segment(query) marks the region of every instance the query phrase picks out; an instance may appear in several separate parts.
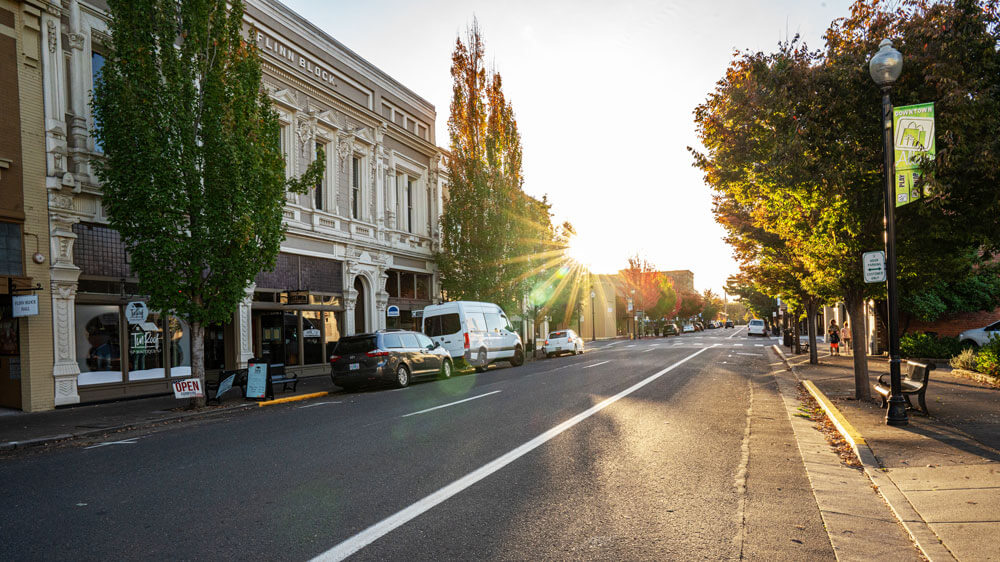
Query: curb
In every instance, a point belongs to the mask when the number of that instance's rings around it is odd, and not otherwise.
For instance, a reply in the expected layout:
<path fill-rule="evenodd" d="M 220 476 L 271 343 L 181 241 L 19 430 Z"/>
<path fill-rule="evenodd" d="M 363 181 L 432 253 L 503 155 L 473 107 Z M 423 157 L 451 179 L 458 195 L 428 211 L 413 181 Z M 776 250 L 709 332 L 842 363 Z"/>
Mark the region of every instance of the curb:
<path fill-rule="evenodd" d="M 299 401 L 329 395 L 329 391 L 322 391 L 313 393 L 298 395 L 265 401 L 256 403 L 258 407 L 261 407 Z"/>
<path fill-rule="evenodd" d="M 137 429 L 158 423 L 182 421 L 190 419 L 204 418 L 253 408 L 257 404 L 241 404 L 234 406 L 215 410 L 175 415 L 135 422 L 71 433 L 53 435 L 21 441 L 11 441 L 0 443 L 0 451 L 7 451 L 45 445 L 60 441 L 85 438 L 95 435 L 125 430 Z"/>
<path fill-rule="evenodd" d="M 876 456 L 861 434 L 849 423 L 843 415 L 811 381 L 801 379 L 795 367 L 790 364 L 787 358 L 777 345 L 771 346 L 781 357 L 786 366 L 817 401 L 843 437 L 851 444 L 852 448 L 862 463 L 864 471 L 878 492 L 924 556 L 932 562 L 936 561 L 957 560 L 924 520 L 880 465 Z"/>

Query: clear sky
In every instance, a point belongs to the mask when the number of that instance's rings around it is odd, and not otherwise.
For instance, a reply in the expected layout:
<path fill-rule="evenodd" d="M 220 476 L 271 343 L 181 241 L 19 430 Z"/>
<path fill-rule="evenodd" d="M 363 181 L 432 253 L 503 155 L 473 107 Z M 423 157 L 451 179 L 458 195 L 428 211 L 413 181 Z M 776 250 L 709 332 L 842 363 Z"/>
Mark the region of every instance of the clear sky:
<path fill-rule="evenodd" d="M 332 2 L 327 0 L 283 0 L 288 6 L 437 107 L 437 144 L 447 149 L 447 120 L 451 93 L 450 58 L 457 37 L 476 16 L 484 35 L 488 57 L 503 76 L 505 94 L 513 105 L 523 139 L 525 191 L 537 197 L 548 194 L 557 221 L 570 220 L 578 232 L 572 255 L 598 272 L 612 272 L 622 268 L 628 255 L 638 253 L 661 269 L 691 269 L 695 274 L 695 288 L 720 291 L 727 276 L 739 270 L 711 213 L 711 194 L 685 147 L 696 145 L 692 112 L 722 76 L 735 50 L 773 50 L 779 41 L 799 33 L 813 49 L 822 46 L 821 36 L 833 19 L 848 15 L 848 0 L 777 0 L 766 2 L 739 0 L 632 1 L 564 0 L 465 0 Z"/>

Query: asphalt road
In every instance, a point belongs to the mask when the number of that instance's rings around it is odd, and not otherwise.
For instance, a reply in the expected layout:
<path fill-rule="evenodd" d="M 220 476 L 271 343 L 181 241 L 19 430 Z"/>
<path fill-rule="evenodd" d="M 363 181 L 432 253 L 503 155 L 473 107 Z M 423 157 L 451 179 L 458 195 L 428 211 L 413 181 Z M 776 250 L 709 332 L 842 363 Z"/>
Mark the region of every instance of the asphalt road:
<path fill-rule="evenodd" d="M 0 559 L 251 559 L 304 560 L 313 558 L 370 560 L 573 559 L 835 559 L 770 372 L 776 359 L 764 340 L 745 337 L 745 331 L 718 330 L 667 338 L 597 343 L 581 356 L 555 358 L 391 390 L 346 393 L 182 425 L 110 436 L 102 443 L 83 443 L 5 460 L 0 467 L 6 500 L 0 508 Z"/>

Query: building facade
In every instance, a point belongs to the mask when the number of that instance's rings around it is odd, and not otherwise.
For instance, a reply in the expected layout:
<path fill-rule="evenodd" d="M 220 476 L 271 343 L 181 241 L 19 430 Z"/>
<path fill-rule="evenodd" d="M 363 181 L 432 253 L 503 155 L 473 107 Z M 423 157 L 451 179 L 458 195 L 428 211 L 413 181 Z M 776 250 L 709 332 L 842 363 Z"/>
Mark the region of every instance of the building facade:
<path fill-rule="evenodd" d="M 274 271 L 260 273 L 246 291 L 246 297 L 228 324 L 206 327 L 206 369 L 238 368 L 254 357 L 286 365 L 286 369 L 302 376 L 327 373 L 326 359 L 334 343 L 344 335 L 409 324 L 414 312 L 435 301 L 439 291 L 432 255 L 439 243 L 438 222 L 442 201 L 441 155 L 434 138 L 436 111 L 431 104 L 280 3 L 272 0 L 247 0 L 245 8 L 244 33 L 256 40 L 262 57 L 263 85 L 278 113 L 288 176 L 299 176 L 322 150 L 326 159 L 326 176 L 306 194 L 288 193 L 284 215 L 287 231 Z M 184 320 L 165 311 L 152 311 L 145 322 L 130 323 L 124 312 L 128 303 L 143 300 L 120 237 L 108 225 L 93 164 L 102 154 L 89 133 L 94 123 L 89 102 L 94 80 L 103 65 L 109 38 L 107 6 L 102 0 L 48 0 L 40 24 L 43 59 L 45 185 L 47 189 L 52 256 L 50 271 L 54 358 L 51 371 L 54 406 L 168 391 L 170 379 L 190 375 L 190 330 Z"/>
<path fill-rule="evenodd" d="M 51 299 L 48 290 L 48 266 L 46 255 L 49 240 L 45 174 L 43 121 L 41 25 L 46 6 L 43 1 L 17 0 L 0 0 L 0 147 L 0 406 L 33 411 L 50 408 L 53 400 Z M 23 297 L 35 296 L 37 304 L 26 309 L 20 302 L 15 316 L 11 293 Z"/>

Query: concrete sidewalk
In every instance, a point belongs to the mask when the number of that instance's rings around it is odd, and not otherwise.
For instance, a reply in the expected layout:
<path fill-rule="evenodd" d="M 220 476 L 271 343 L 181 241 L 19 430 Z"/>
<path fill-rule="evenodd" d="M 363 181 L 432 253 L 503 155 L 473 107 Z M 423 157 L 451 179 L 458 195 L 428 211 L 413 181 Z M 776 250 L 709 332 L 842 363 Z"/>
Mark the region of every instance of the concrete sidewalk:
<path fill-rule="evenodd" d="M 935 560 L 955 558 L 959 560 L 1000 560 L 1000 544 L 994 539 L 1000 524 L 1000 393 L 997 389 L 949 374 L 950 368 L 945 364 L 932 372 L 927 392 L 930 417 L 910 410 L 909 426 L 892 428 L 884 423 L 885 412 L 877 401 L 867 402 L 854 399 L 853 361 L 850 356 L 832 357 L 823 354 L 818 365 L 809 365 L 807 356 L 790 356 L 788 360 L 801 380 L 811 380 L 864 439 L 858 440 L 870 450 L 869 458 L 878 465 L 865 467 L 882 494 L 928 558 Z M 870 380 L 874 383 L 879 374 L 888 372 L 888 362 L 883 359 L 870 359 Z"/>
<path fill-rule="evenodd" d="M 260 402 L 242 399 L 238 386 L 222 397 L 221 404 L 213 404 L 197 410 L 187 410 L 188 399 L 176 399 L 171 395 L 117 401 L 113 402 L 75 406 L 45 412 L 27 413 L 15 410 L 0 410 L 0 451 L 43 445 L 71 439 L 94 437 L 109 433 L 161 424 L 234 413 L 259 406 Z M 303 397 L 317 392 L 341 390 L 332 385 L 328 376 L 301 378 L 295 392 L 281 392 L 281 384 L 275 386 L 275 398 Z"/>

